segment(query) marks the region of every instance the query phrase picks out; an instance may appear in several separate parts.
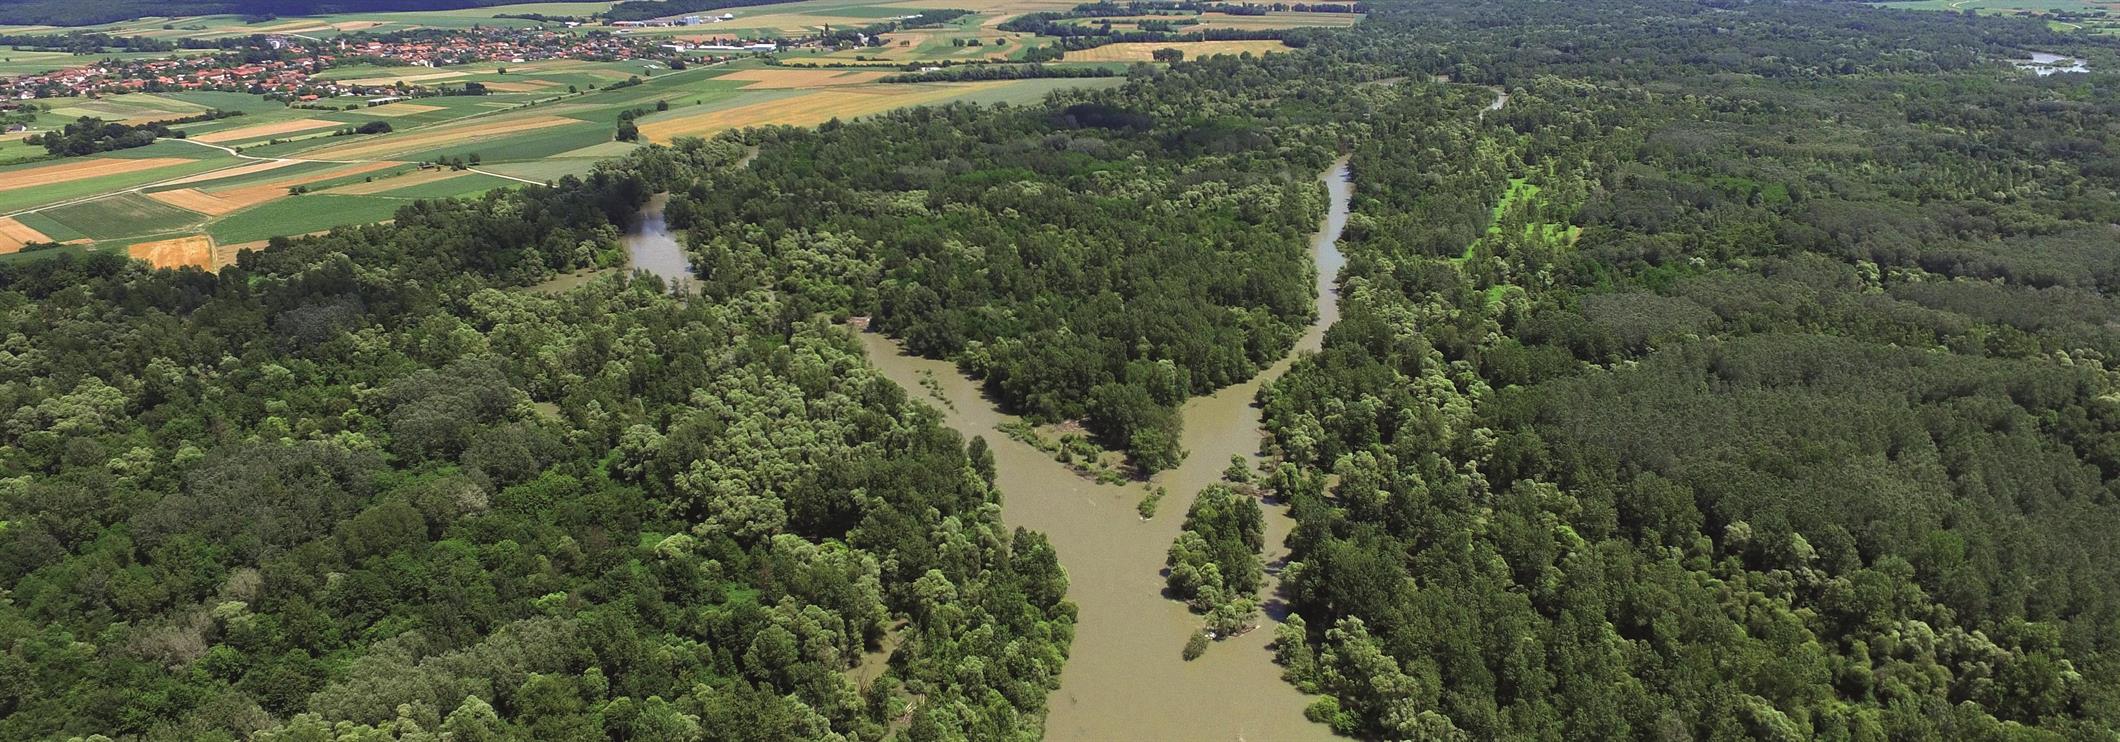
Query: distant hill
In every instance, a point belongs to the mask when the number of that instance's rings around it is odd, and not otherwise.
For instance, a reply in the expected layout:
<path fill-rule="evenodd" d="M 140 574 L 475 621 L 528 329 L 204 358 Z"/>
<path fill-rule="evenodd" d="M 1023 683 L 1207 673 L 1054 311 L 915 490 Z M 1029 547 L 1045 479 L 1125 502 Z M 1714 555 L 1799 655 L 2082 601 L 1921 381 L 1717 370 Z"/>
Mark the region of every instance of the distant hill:
<path fill-rule="evenodd" d="M 80 26 L 115 22 L 145 17 L 214 14 L 241 14 L 291 16 L 341 12 L 439 10 L 514 4 L 520 0 L 102 0 L 96 3 L 77 0 L 0 0 L 0 24 L 24 24 Z"/>

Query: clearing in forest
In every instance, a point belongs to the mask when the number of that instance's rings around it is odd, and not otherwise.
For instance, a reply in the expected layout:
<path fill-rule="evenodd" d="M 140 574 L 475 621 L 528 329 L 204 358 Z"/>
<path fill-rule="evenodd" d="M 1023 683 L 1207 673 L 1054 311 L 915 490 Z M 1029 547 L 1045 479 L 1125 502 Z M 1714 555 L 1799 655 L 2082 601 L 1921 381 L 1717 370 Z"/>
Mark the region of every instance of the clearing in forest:
<path fill-rule="evenodd" d="M 109 158 L 99 157 L 0 173 L 0 191 L 9 191 L 184 164 L 195 161 L 187 158 Z"/>
<path fill-rule="evenodd" d="M 1222 54 L 1236 55 L 1246 53 L 1257 55 L 1291 50 L 1278 40 L 1230 40 L 1226 41 L 1152 42 L 1115 43 L 1089 49 L 1065 52 L 1064 62 L 1153 62 L 1153 52 L 1162 49 L 1175 49 L 1184 53 L 1184 59 L 1191 60 Z"/>
<path fill-rule="evenodd" d="M 203 234 L 184 237 L 138 243 L 128 247 L 128 254 L 135 259 L 145 260 L 156 268 L 174 268 L 188 265 L 206 269 L 213 268 L 213 244 L 211 239 Z"/>

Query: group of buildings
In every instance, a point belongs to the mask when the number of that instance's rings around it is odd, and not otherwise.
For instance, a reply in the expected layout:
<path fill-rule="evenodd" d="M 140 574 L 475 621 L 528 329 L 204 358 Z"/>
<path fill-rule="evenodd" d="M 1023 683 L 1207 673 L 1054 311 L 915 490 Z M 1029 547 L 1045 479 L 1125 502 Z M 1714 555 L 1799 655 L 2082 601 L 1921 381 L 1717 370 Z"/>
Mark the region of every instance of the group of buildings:
<path fill-rule="evenodd" d="M 395 88 L 321 79 L 316 75 L 328 68 L 358 63 L 385 66 L 444 66 L 477 63 L 519 63 L 552 59 L 611 61 L 669 56 L 670 51 L 650 41 L 607 34 L 576 34 L 534 29 L 482 29 L 439 33 L 369 37 L 354 36 L 322 41 L 275 36 L 264 39 L 256 48 L 202 55 L 138 60 L 105 59 L 46 73 L 0 78 L 0 99 L 17 100 L 183 90 L 226 90 L 296 99 L 385 93 Z"/>

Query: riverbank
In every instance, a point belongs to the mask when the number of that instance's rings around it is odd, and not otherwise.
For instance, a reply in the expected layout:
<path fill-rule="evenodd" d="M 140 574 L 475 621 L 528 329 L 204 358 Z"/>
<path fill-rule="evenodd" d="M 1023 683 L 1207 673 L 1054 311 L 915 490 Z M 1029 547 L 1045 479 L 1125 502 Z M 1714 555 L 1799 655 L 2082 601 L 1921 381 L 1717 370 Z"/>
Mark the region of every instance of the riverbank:
<path fill-rule="evenodd" d="M 1196 491 L 1219 480 L 1233 453 L 1255 462 L 1261 441 L 1260 411 L 1251 404 L 1259 388 L 1288 369 L 1294 353 L 1243 383 L 1184 404 L 1186 462 L 1151 481 L 1171 493 L 1158 517 L 1142 522 L 1134 508 L 1144 491 L 1140 485 L 1102 485 L 1086 480 L 1041 451 L 1003 435 L 1000 427 L 1010 419 L 981 394 L 980 385 L 947 362 L 908 356 L 893 341 L 873 332 L 859 335 L 872 363 L 907 390 L 927 389 L 942 396 L 944 421 L 967 436 L 984 436 L 994 454 L 1006 522 L 1045 533 L 1052 541 L 1070 578 L 1069 598 L 1080 608 L 1074 643 L 1057 692 L 1051 697 L 1046 738 L 1055 740 L 1178 739 L 1320 740 L 1333 738 L 1327 728 L 1303 719 L 1307 697 L 1282 680 L 1269 648 L 1277 602 L 1268 594 L 1270 620 L 1261 629 L 1217 643 L 1202 658 L 1188 663 L 1179 656 L 1184 642 L 1202 623 L 1184 604 L 1162 597 L 1164 556 Z M 1344 262 L 1336 243 L 1347 217 L 1351 188 L 1344 159 L 1323 175 L 1331 206 L 1310 246 L 1319 281 L 1317 318 L 1296 343 L 1296 351 L 1316 350 L 1338 311 L 1333 282 Z M 1268 503 L 1265 530 L 1269 564 L 1285 558 L 1284 540 L 1294 524 L 1280 505 Z"/>
<path fill-rule="evenodd" d="M 579 271 L 555 277 L 529 288 L 533 292 L 559 294 L 610 275 L 630 274 L 634 271 L 644 271 L 659 277 L 674 291 L 692 292 L 695 280 L 682 242 L 668 229 L 663 213 L 669 198 L 669 194 L 656 194 L 641 208 L 639 218 L 623 238 L 626 260 L 622 266 Z M 742 164 L 748 164 L 748 154 Z"/>

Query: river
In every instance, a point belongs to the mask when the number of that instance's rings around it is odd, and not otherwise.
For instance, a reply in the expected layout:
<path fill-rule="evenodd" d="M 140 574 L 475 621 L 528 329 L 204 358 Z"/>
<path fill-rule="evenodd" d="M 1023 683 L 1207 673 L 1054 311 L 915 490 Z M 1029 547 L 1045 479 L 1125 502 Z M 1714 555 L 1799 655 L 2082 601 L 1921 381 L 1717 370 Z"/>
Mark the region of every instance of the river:
<path fill-rule="evenodd" d="M 625 272 L 642 271 L 658 276 L 673 290 L 689 293 L 695 287 L 695 279 L 691 271 L 689 257 L 677 236 L 670 231 L 665 221 L 664 210 L 669 198 L 668 194 L 659 194 L 652 197 L 638 212 L 639 218 L 623 238 L 627 261 L 625 267 L 584 270 L 558 276 L 528 288 L 533 292 L 556 294 L 587 284 L 609 274 Z"/>
<path fill-rule="evenodd" d="M 2011 63 L 2019 68 L 2032 71 L 2038 76 L 2047 76 L 2059 73 L 2086 73 L 2090 71 L 2085 61 L 2077 58 L 2041 52 L 2031 52 L 2028 59 L 2011 60 Z"/>
<path fill-rule="evenodd" d="M 1302 717 L 1308 698 L 1284 681 L 1268 647 L 1279 612 L 1275 578 L 1268 578 L 1268 619 L 1258 630 L 1214 644 L 1203 657 L 1187 663 L 1179 654 L 1188 637 L 1204 623 L 1181 603 L 1162 597 L 1164 557 L 1197 490 L 1218 481 L 1233 454 L 1256 460 L 1261 441 L 1259 410 L 1251 404 L 1260 386 L 1288 370 L 1293 353 L 1248 381 L 1187 402 L 1183 409 L 1185 462 L 1152 480 L 1169 490 L 1156 518 L 1142 522 L 1134 509 L 1145 490 L 1139 485 L 1100 485 L 1078 475 L 1039 450 L 1008 438 L 998 427 L 1008 419 L 951 363 L 910 356 L 879 333 L 860 333 L 871 362 L 912 394 L 927 396 L 923 378 L 932 378 L 949 404 L 941 405 L 946 422 L 967 436 L 985 436 L 995 456 L 1006 522 L 1048 534 L 1070 579 L 1069 597 L 1080 609 L 1076 634 L 1058 691 L 1051 698 L 1046 737 L 1053 740 L 1332 740 L 1329 730 Z M 1318 278 L 1317 319 L 1298 340 L 1296 350 L 1316 350 L 1338 313 L 1335 280 L 1344 261 L 1335 243 L 1346 223 L 1352 188 L 1344 158 L 1323 175 L 1331 206 L 1311 245 Z M 1265 526 L 1269 565 L 1286 558 L 1284 541 L 1293 524 L 1283 507 L 1268 503 Z"/>

